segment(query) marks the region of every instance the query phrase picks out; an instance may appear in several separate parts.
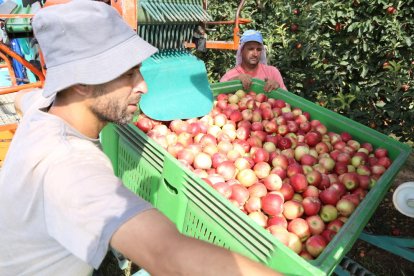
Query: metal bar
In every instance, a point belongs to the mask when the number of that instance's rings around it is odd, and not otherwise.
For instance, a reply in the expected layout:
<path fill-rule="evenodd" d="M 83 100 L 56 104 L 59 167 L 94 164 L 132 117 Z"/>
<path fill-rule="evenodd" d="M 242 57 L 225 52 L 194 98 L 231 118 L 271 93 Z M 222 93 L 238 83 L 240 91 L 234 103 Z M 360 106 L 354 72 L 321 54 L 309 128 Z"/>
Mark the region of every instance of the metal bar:
<path fill-rule="evenodd" d="M 1 51 L 0 52 L 0 58 L 4 60 L 5 63 L 7 68 L 8 68 L 9 73 L 12 84 L 12 86 L 16 86 L 17 84 L 16 77 L 14 71 L 14 70 L 10 61 L 6 55 Z"/>
<path fill-rule="evenodd" d="M 170 20 L 174 22 L 179 21 L 179 13 L 178 13 L 174 10 L 174 6 L 169 3 L 165 3 L 162 5 L 166 8 L 165 9 L 166 14 L 168 14 Z"/>
<path fill-rule="evenodd" d="M 0 14 L 0 18 L 4 18 L 8 19 L 15 18 L 31 18 L 35 15 L 33 14 Z"/>
<path fill-rule="evenodd" d="M 240 43 L 240 39 L 239 32 L 240 31 L 239 26 L 239 16 L 242 9 L 244 5 L 245 0 L 241 0 L 241 1 L 236 12 L 235 19 L 235 23 L 233 31 L 233 36 L 234 46 L 237 47 L 238 47 L 239 43 Z"/>
<path fill-rule="evenodd" d="M 191 8 L 194 10 L 197 15 L 199 21 L 206 21 L 206 14 L 202 7 L 201 3 L 199 1 L 191 0 L 190 3 Z"/>
<path fill-rule="evenodd" d="M 163 17 L 162 19 L 159 15 L 158 17 L 158 12 L 153 9 L 152 3 L 146 2 L 145 2 L 141 4 L 144 9 L 149 13 L 152 18 L 159 22 L 164 22 Z"/>
<path fill-rule="evenodd" d="M 192 21 L 198 21 L 198 19 L 194 14 L 194 13 L 191 9 L 189 5 L 186 3 L 182 3 L 181 5 L 184 10 L 186 10 L 186 11 L 188 15 L 187 20 L 187 22 L 189 17 Z"/>
<path fill-rule="evenodd" d="M 18 126 L 15 122 L 14 124 L 0 125 L 0 129 L 1 133 L 3 131 L 11 131 L 13 132 L 17 130 L 17 126 Z"/>
<path fill-rule="evenodd" d="M 206 48 L 209 49 L 231 50 L 237 50 L 238 48 L 238 46 L 233 43 L 235 42 L 231 41 L 207 41 L 206 44 Z M 193 43 L 185 42 L 184 45 L 185 48 L 195 48 L 195 44 Z"/>
<path fill-rule="evenodd" d="M 227 25 L 234 24 L 235 22 L 235 20 L 230 20 L 226 21 L 210 21 L 204 23 L 207 25 Z M 239 18 L 239 24 L 247 24 L 252 22 L 252 20 L 243 18 Z"/>
<path fill-rule="evenodd" d="M 0 42 L 0 51 L 1 51 L 8 55 L 19 62 L 26 67 L 38 77 L 40 81 L 44 81 L 45 79 L 43 73 L 40 71 L 30 63 L 23 58 L 19 55 L 6 46 L 4 43 Z"/>
<path fill-rule="evenodd" d="M 193 4 L 190 4 L 186 6 L 192 11 L 195 18 L 195 20 L 199 21 L 203 21 L 204 17 L 203 13 L 201 11 L 200 7 L 197 6 Z"/>
<path fill-rule="evenodd" d="M 182 21 L 183 19 L 183 17 L 179 9 L 177 9 L 177 7 L 175 3 L 171 3 L 169 1 L 167 5 L 170 7 L 171 11 L 175 14 L 175 21 L 178 22 Z"/>
<path fill-rule="evenodd" d="M 368 234 L 364 232 L 360 234 L 359 239 L 361 239 L 376 246 L 385 250 L 401 257 L 411 262 L 414 262 L 414 249 L 408 247 L 413 246 L 414 240 L 412 239 L 393 238 L 386 236 L 380 236 Z"/>
<path fill-rule="evenodd" d="M 183 16 L 184 16 L 183 21 L 188 21 L 190 17 L 191 19 L 192 17 L 190 12 L 186 9 L 185 4 L 181 3 L 184 1 L 177 1 L 177 7 L 181 12 Z"/>
<path fill-rule="evenodd" d="M 0 95 L 16 92 L 20 91 L 24 89 L 33 88 L 40 88 L 43 86 L 43 82 L 39 81 L 38 81 L 34 83 L 32 83 L 24 84 L 16 86 L 13 86 L 5 88 L 1 88 L 0 91 Z"/>

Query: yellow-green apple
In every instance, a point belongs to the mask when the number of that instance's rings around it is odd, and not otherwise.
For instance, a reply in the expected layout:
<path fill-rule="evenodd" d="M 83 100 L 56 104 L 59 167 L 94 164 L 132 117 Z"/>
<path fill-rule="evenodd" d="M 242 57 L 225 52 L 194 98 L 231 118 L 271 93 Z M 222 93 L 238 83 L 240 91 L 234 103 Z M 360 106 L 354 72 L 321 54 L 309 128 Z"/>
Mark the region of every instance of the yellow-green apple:
<path fill-rule="evenodd" d="M 334 205 L 326 204 L 328 205 L 323 205 L 321 209 L 319 214 L 323 221 L 325 222 L 329 222 L 335 220 L 338 216 L 338 212 L 335 206 Z"/>
<path fill-rule="evenodd" d="M 302 203 L 295 200 L 290 200 L 283 203 L 283 214 L 286 219 L 291 220 L 302 216 L 304 212 L 304 207 L 303 209 Z"/>
<path fill-rule="evenodd" d="M 348 217 L 353 213 L 356 207 L 354 203 L 349 199 L 345 198 L 342 198 L 337 202 L 336 207 L 338 211 L 339 215 L 343 216 Z"/>
<path fill-rule="evenodd" d="M 267 225 L 267 219 L 268 219 L 266 215 L 259 211 L 255 211 L 250 213 L 249 212 L 248 216 L 259 225 L 263 227 L 266 227 Z"/>

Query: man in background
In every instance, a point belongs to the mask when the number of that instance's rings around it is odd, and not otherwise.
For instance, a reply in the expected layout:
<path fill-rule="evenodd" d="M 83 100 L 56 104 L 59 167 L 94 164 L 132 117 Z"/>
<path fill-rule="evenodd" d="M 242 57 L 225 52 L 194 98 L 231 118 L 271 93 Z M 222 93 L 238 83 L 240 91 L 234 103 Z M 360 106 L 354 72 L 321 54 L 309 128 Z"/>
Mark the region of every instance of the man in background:
<path fill-rule="evenodd" d="M 280 72 L 276 67 L 267 65 L 266 54 L 266 50 L 264 46 L 262 36 L 260 32 L 253 30 L 246 30 L 243 34 L 240 40 L 240 44 L 236 56 L 236 67 L 228 71 L 220 80 L 220 82 L 235 80 L 241 80 L 244 90 L 249 90 L 252 82 L 252 78 L 257 78 L 265 81 L 264 91 L 267 92 L 280 88 L 287 90 Z"/>

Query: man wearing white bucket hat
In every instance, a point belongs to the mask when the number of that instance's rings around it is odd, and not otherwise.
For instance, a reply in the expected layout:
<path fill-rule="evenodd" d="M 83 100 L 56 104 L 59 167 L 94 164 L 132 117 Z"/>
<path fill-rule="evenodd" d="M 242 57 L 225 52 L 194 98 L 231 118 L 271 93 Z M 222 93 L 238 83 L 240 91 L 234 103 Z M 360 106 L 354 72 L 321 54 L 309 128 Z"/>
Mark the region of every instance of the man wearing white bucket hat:
<path fill-rule="evenodd" d="M 244 90 L 250 89 L 252 78 L 257 78 L 265 81 L 264 91 L 267 92 L 271 91 L 280 87 L 285 90 L 287 90 L 280 72 L 276 67 L 267 65 L 266 52 L 263 42 L 262 36 L 260 32 L 253 30 L 246 30 L 243 34 L 240 40 L 240 44 L 237 51 L 236 58 L 236 67 L 228 71 L 219 81 L 241 80 Z"/>
<path fill-rule="evenodd" d="M 110 160 L 101 152 L 98 137 L 101 130 L 108 122 L 123 124 L 129 122 L 137 108 L 140 95 L 147 92 L 146 84 L 140 72 L 140 64 L 158 50 L 143 40 L 124 22 L 115 9 L 101 2 L 82 0 L 42 8 L 33 18 L 33 30 L 42 50 L 47 68 L 47 74 L 43 92 L 35 91 L 16 98 L 17 106 L 23 111 L 23 117 L 8 152 L 0 177 L 0 275 L 89 275 L 100 266 L 110 246 L 154 275 L 271 275 L 275 272 L 258 263 L 224 249 L 180 234 L 172 223 L 148 203 L 125 188 L 115 176 Z"/>

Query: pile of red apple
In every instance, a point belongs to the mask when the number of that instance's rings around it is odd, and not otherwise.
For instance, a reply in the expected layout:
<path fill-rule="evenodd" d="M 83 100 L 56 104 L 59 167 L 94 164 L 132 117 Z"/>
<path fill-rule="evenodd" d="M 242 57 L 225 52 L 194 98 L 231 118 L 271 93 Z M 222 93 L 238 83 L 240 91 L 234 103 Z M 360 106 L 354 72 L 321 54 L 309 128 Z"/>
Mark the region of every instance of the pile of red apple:
<path fill-rule="evenodd" d="M 166 123 L 155 121 L 141 114 L 134 124 L 164 148 L 172 155 L 256 222 L 301 256 L 308 259 L 316 258 L 324 249 L 380 177 L 392 163 L 385 148 L 375 148 L 369 143 L 358 143 L 348 132 L 336 133 L 327 130 L 326 126 L 316 119 L 311 119 L 309 114 L 280 99 L 268 98 L 265 94 L 245 93 L 242 89 L 232 94 L 221 94 L 217 96 L 214 107 L 210 113 L 204 117 L 185 120 L 176 120 Z"/>

